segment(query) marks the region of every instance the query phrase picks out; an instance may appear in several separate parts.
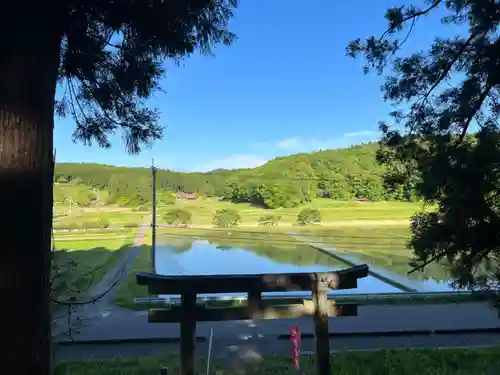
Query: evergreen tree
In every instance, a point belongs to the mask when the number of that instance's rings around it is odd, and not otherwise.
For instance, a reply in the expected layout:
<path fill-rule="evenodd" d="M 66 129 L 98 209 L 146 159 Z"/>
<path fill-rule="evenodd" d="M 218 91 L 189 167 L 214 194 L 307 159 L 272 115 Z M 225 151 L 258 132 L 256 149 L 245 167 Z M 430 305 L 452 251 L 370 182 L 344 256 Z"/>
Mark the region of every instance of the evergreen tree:
<path fill-rule="evenodd" d="M 500 176 L 498 168 L 500 161 L 500 133 L 497 120 L 500 113 L 500 38 L 498 32 L 500 20 L 500 2 L 488 0 L 432 0 L 421 6 L 411 5 L 388 9 L 385 16 L 389 26 L 382 35 L 354 41 L 348 46 L 348 54 L 355 56 L 361 53 L 366 59 L 365 71 L 373 69 L 382 74 L 389 65 L 393 73 L 387 77 L 382 88 L 385 99 L 400 107 L 392 112 L 393 124 L 381 123 L 383 137 L 379 160 L 388 166 L 385 182 L 392 190 L 413 200 L 416 194 L 427 201 L 438 204 L 438 211 L 419 214 L 414 217 L 412 223 L 413 237 L 411 243 L 417 259 L 415 264 L 419 269 L 439 260 L 449 262 L 458 286 L 465 287 L 492 286 L 488 281 L 498 281 L 500 274 L 498 259 L 500 252 Z M 413 32 L 418 29 L 418 18 L 432 17 L 448 27 L 440 28 L 449 34 L 437 37 L 427 50 L 401 56 L 402 46 L 411 43 Z M 462 30 L 461 34 L 450 37 L 449 30 Z"/>
<path fill-rule="evenodd" d="M 8 350 L 1 351 L 0 370 L 1 374 L 40 375 L 49 374 L 51 325 L 49 307 L 50 250 L 53 195 L 53 141 L 54 113 L 71 116 L 76 124 L 73 139 L 110 148 L 109 134 L 121 130 L 128 151 L 134 153 L 162 136 L 162 127 L 158 120 L 158 111 L 145 107 L 144 102 L 158 86 L 164 72 L 162 62 L 166 59 L 179 60 L 199 50 L 207 55 L 219 43 L 230 44 L 234 38 L 227 28 L 236 0 L 190 0 L 180 1 L 158 0 L 124 1 L 74 0 L 37 1 L 30 0 L 12 2 L 1 7 L 0 31 L 2 46 L 0 57 L 0 166 L 2 242 L 0 253 L 0 293 L 9 306 L 3 310 L 0 328 L 2 339 L 8 343 Z M 63 95 L 55 101 L 56 87 Z"/>

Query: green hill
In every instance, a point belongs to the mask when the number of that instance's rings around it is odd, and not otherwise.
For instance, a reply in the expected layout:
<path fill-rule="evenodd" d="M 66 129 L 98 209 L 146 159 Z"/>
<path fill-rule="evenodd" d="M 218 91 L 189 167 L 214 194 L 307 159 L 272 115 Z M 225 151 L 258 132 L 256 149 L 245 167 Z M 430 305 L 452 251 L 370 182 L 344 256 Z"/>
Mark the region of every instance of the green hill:
<path fill-rule="evenodd" d="M 165 199 L 172 199 L 172 192 L 180 191 L 194 193 L 205 196 L 219 196 L 237 202 L 248 202 L 270 208 L 285 207 L 292 207 L 319 197 L 338 199 L 367 198 L 371 200 L 394 199 L 395 195 L 384 190 L 382 180 L 383 168 L 376 163 L 375 156 L 379 146 L 375 143 L 368 143 L 341 149 L 336 149 L 310 153 L 302 153 L 277 158 L 259 167 L 251 169 L 226 170 L 220 169 L 204 173 L 198 172 L 187 173 L 168 170 L 159 170 L 157 174 L 157 186 L 160 194 L 164 193 Z M 150 202 L 151 192 L 151 168 L 133 168 L 87 163 L 57 163 L 55 173 L 56 181 L 64 183 L 68 181 L 78 181 L 95 189 L 105 189 L 109 194 L 109 201 L 122 204 L 144 204 Z"/>
<path fill-rule="evenodd" d="M 104 189 L 98 189 L 88 185 L 78 182 L 78 179 L 71 182 L 63 181 L 65 182 L 56 182 L 54 185 L 54 205 L 56 209 L 62 208 L 67 209 L 71 206 L 89 207 L 90 206 L 104 205 L 108 203 L 109 197 L 109 193 Z"/>

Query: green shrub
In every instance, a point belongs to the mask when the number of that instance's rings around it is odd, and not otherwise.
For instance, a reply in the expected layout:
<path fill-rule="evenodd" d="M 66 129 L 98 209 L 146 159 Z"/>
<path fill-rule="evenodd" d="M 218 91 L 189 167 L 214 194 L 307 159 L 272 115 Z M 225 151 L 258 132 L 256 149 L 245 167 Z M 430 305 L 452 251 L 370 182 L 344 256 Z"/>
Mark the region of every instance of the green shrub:
<path fill-rule="evenodd" d="M 167 224 L 172 225 L 186 225 L 191 223 L 192 214 L 188 211 L 181 209 L 174 209 L 167 211 L 163 216 L 163 218 Z"/>
<path fill-rule="evenodd" d="M 317 224 L 321 222 L 321 216 L 319 210 L 316 209 L 306 208 L 302 210 L 301 211 L 297 217 L 297 224 L 302 225 Z"/>
<path fill-rule="evenodd" d="M 241 218 L 237 211 L 230 209 L 220 209 L 216 211 L 216 212 L 213 218 L 213 222 L 214 226 L 224 228 L 228 228 L 237 226 L 241 222 Z"/>
<path fill-rule="evenodd" d="M 119 198 L 115 198 L 114 201 L 118 206 L 122 207 L 129 206 L 129 199 L 124 197 L 117 197 Z"/>
<path fill-rule="evenodd" d="M 267 215 L 259 218 L 259 225 L 266 226 L 276 227 L 281 219 L 281 216 L 279 215 Z"/>
<path fill-rule="evenodd" d="M 97 220 L 87 220 L 83 222 L 82 222 L 79 227 L 83 229 L 88 228 L 94 228 L 98 226 Z"/>
<path fill-rule="evenodd" d="M 110 226 L 110 221 L 106 218 L 94 218 L 96 219 L 87 220 L 81 223 L 78 227 L 83 228 L 81 229 L 90 228 L 106 228 Z"/>
<path fill-rule="evenodd" d="M 106 218 L 99 218 L 97 222 L 97 226 L 103 228 L 108 228 L 110 224 L 109 220 Z"/>
<path fill-rule="evenodd" d="M 56 226 L 56 227 L 66 229 L 80 229 L 82 226 L 77 222 L 68 222 L 66 223 L 61 223 L 61 224 Z"/>
<path fill-rule="evenodd" d="M 157 203 L 160 204 L 168 205 L 172 205 L 176 203 L 176 197 L 175 193 L 168 191 L 167 191 L 162 194 L 159 194 L 157 197 Z"/>
<path fill-rule="evenodd" d="M 122 226 L 126 228 L 136 228 L 140 226 L 142 224 L 140 223 L 135 221 L 132 221 L 124 223 L 120 226 Z"/>

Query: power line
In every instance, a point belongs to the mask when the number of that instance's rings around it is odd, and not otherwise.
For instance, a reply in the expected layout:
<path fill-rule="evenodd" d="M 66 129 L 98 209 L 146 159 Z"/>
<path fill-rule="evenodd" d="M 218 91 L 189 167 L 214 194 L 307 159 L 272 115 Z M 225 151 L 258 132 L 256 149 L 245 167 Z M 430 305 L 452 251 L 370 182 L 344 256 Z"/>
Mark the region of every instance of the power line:
<path fill-rule="evenodd" d="M 156 212 L 156 176 L 157 170 L 154 164 L 154 158 L 152 164 L 152 221 L 151 225 L 152 233 L 152 248 L 151 252 L 152 262 L 152 271 L 155 272 L 156 262 L 156 232 L 157 226 L 156 221 L 157 217 Z"/>

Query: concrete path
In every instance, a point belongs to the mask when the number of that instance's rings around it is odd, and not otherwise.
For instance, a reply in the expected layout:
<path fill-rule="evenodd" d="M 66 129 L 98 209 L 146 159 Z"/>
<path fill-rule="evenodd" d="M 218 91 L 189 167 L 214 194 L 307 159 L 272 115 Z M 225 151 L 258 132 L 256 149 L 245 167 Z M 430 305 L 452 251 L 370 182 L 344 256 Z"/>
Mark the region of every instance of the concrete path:
<path fill-rule="evenodd" d="M 389 332 L 415 331 L 472 330 L 500 329 L 500 321 L 497 310 L 484 302 L 468 302 L 468 303 L 432 305 L 412 305 L 358 306 L 358 316 L 352 317 L 330 318 L 330 333 L 344 336 L 355 334 L 364 336 L 375 333 L 381 334 Z M 179 335 L 179 324 L 154 324 L 148 323 L 147 312 L 141 312 L 120 308 L 113 308 L 102 312 L 99 316 L 94 315 L 88 322 L 87 326 L 73 336 L 75 340 L 82 341 L 158 339 L 177 339 Z M 298 324 L 305 335 L 314 333 L 313 320 L 309 318 L 249 321 L 207 322 L 197 323 L 197 337 L 208 338 L 211 328 L 215 329 L 219 339 L 231 340 L 235 338 L 245 338 L 254 337 L 275 339 L 288 333 L 289 326 Z"/>

